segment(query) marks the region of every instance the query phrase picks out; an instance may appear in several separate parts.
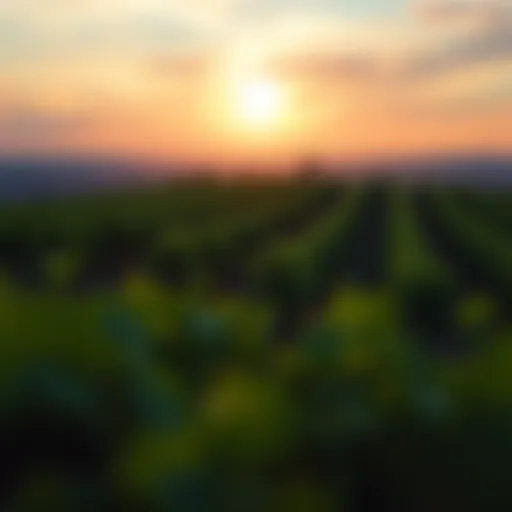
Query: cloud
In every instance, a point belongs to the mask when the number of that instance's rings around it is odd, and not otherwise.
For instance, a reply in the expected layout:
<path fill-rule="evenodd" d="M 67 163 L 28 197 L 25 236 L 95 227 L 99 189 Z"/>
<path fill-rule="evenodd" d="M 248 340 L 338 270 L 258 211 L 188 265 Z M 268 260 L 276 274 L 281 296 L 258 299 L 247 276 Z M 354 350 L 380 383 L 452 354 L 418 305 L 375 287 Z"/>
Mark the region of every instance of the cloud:
<path fill-rule="evenodd" d="M 17 0 L 13 2 L 0 1 L 0 55 L 5 61 L 22 60 L 27 61 L 66 56 L 77 58 L 83 55 L 103 55 L 110 52 L 125 55 L 151 51 L 160 51 L 168 47 L 195 46 L 214 46 L 227 29 L 234 0 L 89 0 L 82 2 L 75 0 Z"/>
<path fill-rule="evenodd" d="M 284 73 L 307 76 L 323 80 L 331 80 L 362 85 L 374 83 L 392 83 L 396 85 L 412 86 L 425 80 L 435 80 L 447 74 L 458 73 L 477 67 L 485 68 L 496 62 L 512 62 L 512 5 L 501 1 L 469 0 L 438 1 L 421 2 L 418 7 L 424 19 L 428 19 L 430 23 L 417 25 L 417 30 L 424 33 L 423 38 L 429 42 L 422 45 L 412 45 L 408 48 L 398 46 L 385 52 L 379 51 L 378 45 L 355 48 L 324 47 L 322 51 L 315 52 L 299 51 L 280 60 L 277 65 Z M 451 31 L 454 21 L 472 20 L 472 24 L 462 31 Z M 439 24 L 446 26 L 450 36 L 436 39 L 439 34 L 436 30 Z M 382 33 L 378 35 L 384 47 L 386 43 L 386 34 Z M 366 28 L 366 34 L 370 34 L 370 27 Z"/>
<path fill-rule="evenodd" d="M 416 79 L 423 78 L 434 77 L 447 72 L 452 72 L 469 66 L 480 65 L 499 60 L 512 61 L 512 39 L 510 35 L 509 29 L 505 30 L 498 30 L 479 35 L 473 38 L 447 49 L 437 52 L 416 56 L 410 60 L 407 69 L 407 77 Z"/>
<path fill-rule="evenodd" d="M 498 13 L 508 9 L 506 1 L 500 0 L 423 0 L 415 5 L 415 12 L 418 18 L 424 21 L 434 23 L 450 23 L 471 20 L 483 20 L 494 19 Z"/>
<path fill-rule="evenodd" d="M 299 79 L 310 79 L 322 81 L 337 81 L 341 83 L 360 85 L 370 83 L 376 79 L 381 80 L 385 77 L 385 63 L 377 56 L 369 54 L 334 53 L 322 52 L 324 53 L 306 54 L 286 57 L 278 60 L 274 64 L 274 68 L 282 75 Z"/>
<path fill-rule="evenodd" d="M 101 24 L 130 19 L 143 19 L 147 17 L 159 16 L 161 20 L 170 19 L 176 19 L 188 25 L 199 25 L 204 29 L 221 21 L 228 19 L 238 0 L 89 0 L 85 1 L 77 0 L 17 0 L 13 2 L 7 2 L 0 4 L 0 18 L 21 19 L 29 20 L 37 25 L 55 28 L 77 24 L 96 22 Z"/>
<path fill-rule="evenodd" d="M 89 127 L 92 122 L 92 118 L 84 113 L 72 113 L 68 114 L 49 112 L 37 108 L 26 106 L 17 107 L 11 106 L 0 110 L 0 144 L 4 146 L 9 145 L 44 144 L 73 136 Z"/>
<path fill-rule="evenodd" d="M 421 4 L 423 14 L 427 20 L 445 25 L 449 25 L 456 21 L 469 20 L 475 22 L 471 29 L 465 32 L 464 36 L 436 49 L 411 56 L 407 68 L 407 74 L 413 78 L 426 78 L 467 67 L 478 65 L 484 65 L 495 61 L 512 60 L 512 5 L 502 1 L 466 0 L 453 1 L 424 2 Z"/>
<path fill-rule="evenodd" d="M 200 78 L 206 76 L 213 66 L 214 62 L 213 56 L 205 52 L 170 52 L 157 55 L 149 60 L 150 71 L 155 73 L 158 77 L 169 78 Z"/>

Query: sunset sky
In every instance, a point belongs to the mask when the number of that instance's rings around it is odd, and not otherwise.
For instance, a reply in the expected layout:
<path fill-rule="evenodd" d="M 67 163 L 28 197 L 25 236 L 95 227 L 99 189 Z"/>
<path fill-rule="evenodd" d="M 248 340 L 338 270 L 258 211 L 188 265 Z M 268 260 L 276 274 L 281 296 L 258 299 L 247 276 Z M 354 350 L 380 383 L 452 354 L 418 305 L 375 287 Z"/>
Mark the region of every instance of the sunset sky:
<path fill-rule="evenodd" d="M 503 152 L 512 149 L 512 0 L 0 0 L 0 154 L 90 154 L 216 162 L 278 161 L 313 154 L 329 158 L 389 156 L 449 152 Z"/>

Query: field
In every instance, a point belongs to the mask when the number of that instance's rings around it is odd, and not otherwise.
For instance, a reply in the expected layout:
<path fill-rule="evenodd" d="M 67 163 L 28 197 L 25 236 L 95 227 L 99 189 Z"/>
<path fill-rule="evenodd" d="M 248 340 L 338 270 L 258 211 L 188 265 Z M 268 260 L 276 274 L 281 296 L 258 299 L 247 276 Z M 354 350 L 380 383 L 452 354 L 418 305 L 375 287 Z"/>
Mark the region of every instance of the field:
<path fill-rule="evenodd" d="M 512 454 L 512 192 L 459 187 L 360 183 L 344 184 L 305 179 L 280 183 L 190 182 L 50 201 L 2 205 L 0 209 L 0 413 L 0 509 L 11 511 L 312 511 L 499 511 L 512 509 L 508 467 Z"/>

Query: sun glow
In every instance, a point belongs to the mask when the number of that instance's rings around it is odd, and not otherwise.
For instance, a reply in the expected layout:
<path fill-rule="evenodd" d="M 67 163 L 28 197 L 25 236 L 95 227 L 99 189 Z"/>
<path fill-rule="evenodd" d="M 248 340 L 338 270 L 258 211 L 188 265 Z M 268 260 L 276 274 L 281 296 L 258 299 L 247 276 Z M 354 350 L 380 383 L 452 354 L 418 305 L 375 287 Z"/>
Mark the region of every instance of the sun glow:
<path fill-rule="evenodd" d="M 284 92 L 282 88 L 278 83 L 269 79 L 261 78 L 259 79 L 249 80 L 238 85 L 235 100 L 235 113 L 241 123 L 248 127 L 255 128 L 270 128 L 274 127 L 283 119 L 285 111 L 285 103 Z"/>

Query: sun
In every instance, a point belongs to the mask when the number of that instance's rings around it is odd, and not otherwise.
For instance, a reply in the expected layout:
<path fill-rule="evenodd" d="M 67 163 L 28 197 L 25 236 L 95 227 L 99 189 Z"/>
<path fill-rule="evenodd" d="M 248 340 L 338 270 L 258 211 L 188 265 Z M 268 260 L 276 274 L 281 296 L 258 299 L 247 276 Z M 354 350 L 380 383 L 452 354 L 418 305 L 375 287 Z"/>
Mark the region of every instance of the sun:
<path fill-rule="evenodd" d="M 241 123 L 248 127 L 255 128 L 269 128 L 277 125 L 284 115 L 285 105 L 284 93 L 282 87 L 276 82 L 269 79 L 259 78 L 240 83 L 237 88 L 235 100 L 235 113 Z"/>

